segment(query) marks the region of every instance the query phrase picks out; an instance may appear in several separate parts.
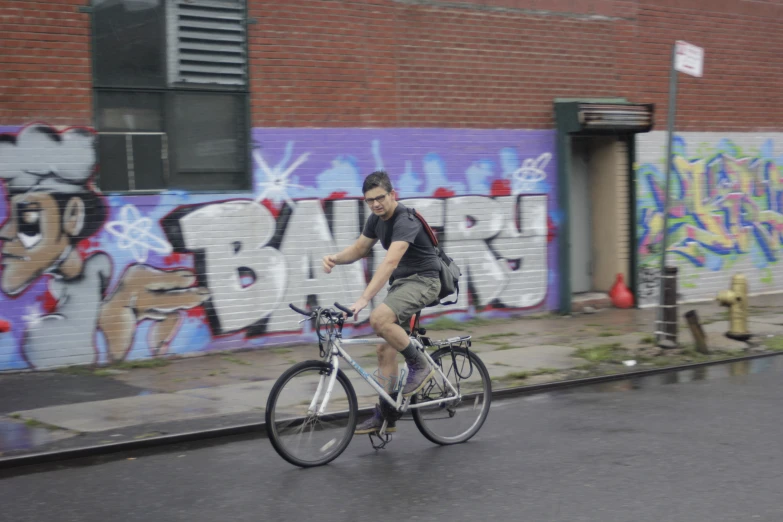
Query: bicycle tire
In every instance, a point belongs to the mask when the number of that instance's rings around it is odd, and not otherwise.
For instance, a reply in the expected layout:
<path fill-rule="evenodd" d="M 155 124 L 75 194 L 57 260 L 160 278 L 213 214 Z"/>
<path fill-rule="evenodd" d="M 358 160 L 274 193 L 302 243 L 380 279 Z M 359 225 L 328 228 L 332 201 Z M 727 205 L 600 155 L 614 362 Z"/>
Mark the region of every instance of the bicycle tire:
<path fill-rule="evenodd" d="M 441 445 L 451 445 L 465 442 L 471 438 L 480 430 L 487 418 L 491 404 L 492 389 L 490 376 L 484 364 L 475 352 L 460 347 L 450 348 L 446 347 L 438 350 L 430 355 L 437 365 L 443 357 L 451 358 L 452 351 L 459 356 L 468 357 L 474 371 L 478 371 L 483 383 L 482 392 L 482 409 L 477 420 L 466 431 L 455 436 L 449 437 L 438 435 L 427 425 L 428 421 L 423 415 L 422 409 L 418 408 L 410 409 L 417 427 L 423 436 L 432 442 Z M 421 399 L 421 395 L 417 394 L 411 400 L 411 404 L 417 404 Z M 453 377 L 449 377 L 450 382 L 456 387 Z M 436 380 L 441 375 L 436 375 Z"/>
<path fill-rule="evenodd" d="M 335 385 L 340 384 L 346 393 L 348 401 L 347 423 L 344 430 L 344 435 L 330 454 L 320 459 L 310 461 L 302 459 L 292 454 L 286 447 L 278 430 L 275 420 L 276 416 L 277 402 L 281 393 L 292 378 L 307 371 L 330 372 L 332 368 L 328 363 L 316 360 L 310 360 L 301 362 L 291 367 L 278 378 L 269 395 L 265 415 L 265 429 L 272 446 L 279 455 L 289 463 L 304 468 L 324 465 L 336 459 L 347 447 L 353 437 L 358 415 L 358 403 L 355 391 L 350 381 L 343 371 L 339 368 Z"/>

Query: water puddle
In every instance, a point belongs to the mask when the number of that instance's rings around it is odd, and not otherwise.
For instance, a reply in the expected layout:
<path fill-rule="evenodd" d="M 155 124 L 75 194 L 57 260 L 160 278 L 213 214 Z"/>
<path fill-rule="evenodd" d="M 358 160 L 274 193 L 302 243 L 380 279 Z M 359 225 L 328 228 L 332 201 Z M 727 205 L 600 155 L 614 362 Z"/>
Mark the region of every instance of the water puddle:
<path fill-rule="evenodd" d="M 719 364 L 657 374 L 614 381 L 579 387 L 579 392 L 618 392 L 638 390 L 659 386 L 720 379 L 732 377 L 747 376 L 768 372 L 783 371 L 783 361 L 778 357 L 765 357 L 723 364 Z"/>
<path fill-rule="evenodd" d="M 27 425 L 22 421 L 0 419 L 0 454 L 15 451 L 32 449 L 42 445 L 74 436 L 74 434 L 64 430 L 56 430 L 38 427 L 32 427 Z"/>

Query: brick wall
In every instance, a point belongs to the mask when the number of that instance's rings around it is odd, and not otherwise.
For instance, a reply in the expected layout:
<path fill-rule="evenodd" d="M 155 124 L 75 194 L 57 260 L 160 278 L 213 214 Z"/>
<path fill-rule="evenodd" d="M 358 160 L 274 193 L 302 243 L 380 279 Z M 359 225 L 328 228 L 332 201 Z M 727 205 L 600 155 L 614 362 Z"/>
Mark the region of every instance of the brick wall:
<path fill-rule="evenodd" d="M 250 14 L 258 23 L 250 25 L 253 126 L 335 126 L 530 128 L 553 128 L 552 102 L 555 97 L 592 96 L 623 96 L 635 101 L 657 103 L 657 126 L 664 129 L 668 88 L 668 67 L 672 42 L 681 38 L 706 48 L 705 78 L 682 77 L 677 127 L 684 131 L 778 130 L 783 117 L 783 104 L 777 87 L 783 75 L 783 4 L 745 0 L 695 0 L 686 4 L 673 0 L 494 0 L 451 2 L 435 0 L 392 0 L 340 1 L 291 0 L 286 2 L 251 0 Z M 89 15 L 77 12 L 86 0 L 6 1 L 0 19 L 0 43 L 7 51 L 0 58 L 0 123 L 21 124 L 42 118 L 51 123 L 90 124 Z"/>
<path fill-rule="evenodd" d="M 86 0 L 5 0 L 0 3 L 0 110 L 0 124 L 11 125 L 42 120 L 54 125 L 92 125 L 92 89 L 89 16 L 78 11 L 79 7 L 87 4 Z"/>
<path fill-rule="evenodd" d="M 776 87 L 783 72 L 779 49 L 783 47 L 783 5 L 738 0 L 721 2 L 697 1 L 682 9 L 680 1 L 513 1 L 453 2 L 400 0 L 395 2 L 292 2 L 276 9 L 257 1 L 252 13 L 260 20 L 253 33 L 254 122 L 256 126 L 347 125 L 552 128 L 552 101 L 556 97 L 593 96 L 623 96 L 635 101 L 657 103 L 657 125 L 664 127 L 668 93 L 668 71 L 672 42 L 681 38 L 706 48 L 706 76 L 701 79 L 681 78 L 679 122 L 682 130 L 767 130 L 779 128 L 783 109 Z"/>

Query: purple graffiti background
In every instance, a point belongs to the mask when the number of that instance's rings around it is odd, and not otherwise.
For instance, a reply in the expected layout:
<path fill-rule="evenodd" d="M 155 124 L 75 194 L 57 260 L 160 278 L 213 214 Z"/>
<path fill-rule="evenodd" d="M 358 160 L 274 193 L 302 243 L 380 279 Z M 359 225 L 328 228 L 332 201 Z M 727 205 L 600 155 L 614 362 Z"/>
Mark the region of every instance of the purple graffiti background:
<path fill-rule="evenodd" d="M 109 291 L 117 285 L 129 266 L 140 263 L 163 270 L 185 269 L 195 270 L 194 255 L 173 252 L 160 222 L 178 208 L 235 199 L 259 201 L 276 213 L 288 202 L 311 198 L 327 199 L 360 197 L 363 178 L 374 170 L 383 169 L 389 173 L 401 198 L 450 198 L 468 195 L 497 196 L 547 195 L 547 290 L 545 299 L 534 308 L 539 311 L 555 309 L 558 304 L 558 287 L 556 238 L 561 216 L 557 200 L 555 144 L 555 131 L 448 129 L 341 129 L 262 128 L 253 130 L 253 193 L 213 194 L 168 190 L 152 196 L 103 194 L 108 213 L 103 227 L 78 246 L 84 257 L 103 252 L 111 261 Z M 30 364 L 24 354 L 25 331 L 36 325 L 36 316 L 56 312 L 50 294 L 51 276 L 44 275 L 16 296 L 0 295 L 0 318 L 10 322 L 13 330 L 0 336 L 0 371 L 29 368 Z M 312 333 L 296 332 L 249 336 L 243 331 L 215 337 L 210 330 L 201 308 L 180 312 L 182 319 L 167 350 L 168 354 L 224 350 L 312 340 Z M 126 359 L 151 357 L 147 339 L 151 335 L 152 321 L 140 321 Z M 507 315 L 509 310 L 488 308 L 481 310 L 472 308 L 468 310 L 454 310 L 455 320 L 476 315 L 489 316 Z M 104 337 L 97 329 L 92 335 L 95 363 L 108 362 Z M 0 201 L 0 217 L 7 220 L 9 195 L 4 184 Z M 0 127 L 0 133 L 15 133 L 22 127 Z M 352 333 L 368 333 L 366 325 Z M 58 340 L 52 339 L 54 351 Z"/>

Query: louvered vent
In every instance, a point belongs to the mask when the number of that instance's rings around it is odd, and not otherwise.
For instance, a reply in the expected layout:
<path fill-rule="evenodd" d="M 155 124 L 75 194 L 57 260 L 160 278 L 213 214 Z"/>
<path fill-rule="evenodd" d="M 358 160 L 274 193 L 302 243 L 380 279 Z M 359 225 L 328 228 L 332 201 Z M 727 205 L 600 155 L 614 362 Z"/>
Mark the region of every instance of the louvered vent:
<path fill-rule="evenodd" d="M 169 84 L 179 84 L 202 85 L 208 84 L 240 87 L 246 85 L 247 69 L 245 12 L 245 0 L 170 0 L 169 6 L 171 10 L 168 17 L 169 67 Z"/>
<path fill-rule="evenodd" d="M 579 103 L 578 122 L 586 129 L 608 129 L 621 130 L 626 129 L 647 132 L 653 128 L 653 104 L 615 104 Z"/>

